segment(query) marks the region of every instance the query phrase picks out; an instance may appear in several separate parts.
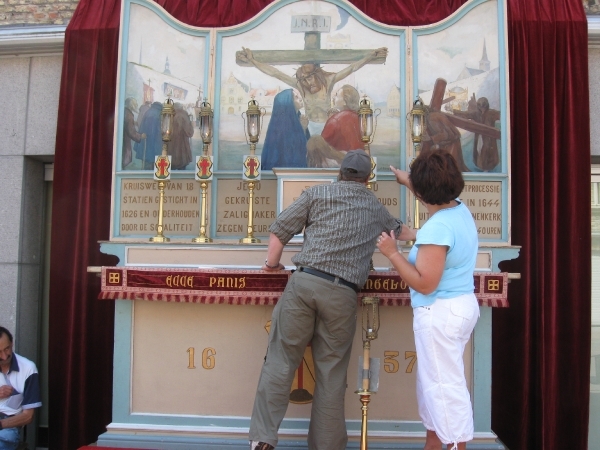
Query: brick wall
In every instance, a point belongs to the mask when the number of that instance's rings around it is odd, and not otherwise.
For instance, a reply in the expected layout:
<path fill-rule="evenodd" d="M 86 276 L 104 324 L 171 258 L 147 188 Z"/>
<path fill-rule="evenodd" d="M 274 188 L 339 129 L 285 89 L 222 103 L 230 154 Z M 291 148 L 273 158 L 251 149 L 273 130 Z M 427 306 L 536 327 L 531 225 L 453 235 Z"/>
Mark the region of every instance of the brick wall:
<path fill-rule="evenodd" d="M 39 25 L 67 25 L 71 18 L 77 6 L 79 0 L 0 0 L 0 26 L 7 25 L 18 25 L 22 24 Z"/>

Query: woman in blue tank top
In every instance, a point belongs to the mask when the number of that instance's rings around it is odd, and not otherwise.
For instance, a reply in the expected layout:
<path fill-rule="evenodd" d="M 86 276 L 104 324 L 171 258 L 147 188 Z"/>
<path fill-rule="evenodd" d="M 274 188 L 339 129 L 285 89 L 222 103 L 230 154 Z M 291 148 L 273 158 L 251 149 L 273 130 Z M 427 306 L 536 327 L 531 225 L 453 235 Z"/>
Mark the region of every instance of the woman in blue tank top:
<path fill-rule="evenodd" d="M 442 444 L 453 450 L 466 449 L 466 442 L 473 439 L 473 412 L 464 372 L 463 357 L 464 349 L 479 316 L 479 306 L 474 294 L 473 276 L 478 248 L 477 230 L 470 211 L 458 198 L 464 187 L 464 180 L 453 157 L 443 149 L 420 154 L 413 162 L 410 174 L 391 167 L 399 183 L 409 187 L 426 207 L 430 217 L 417 232 L 416 240 L 407 259 L 398 252 L 394 234 L 382 233 L 377 245 L 381 252 L 387 257 L 410 288 L 416 351 L 418 356 L 417 381 L 417 396 L 419 413 L 427 432 L 425 450 L 439 450 Z"/>

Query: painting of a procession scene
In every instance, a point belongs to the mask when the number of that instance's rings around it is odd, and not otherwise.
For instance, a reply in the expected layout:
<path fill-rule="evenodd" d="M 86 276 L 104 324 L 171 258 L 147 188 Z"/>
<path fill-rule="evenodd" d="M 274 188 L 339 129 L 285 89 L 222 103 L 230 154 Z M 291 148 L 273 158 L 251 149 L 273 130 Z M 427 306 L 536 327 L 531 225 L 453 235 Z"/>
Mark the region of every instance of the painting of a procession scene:
<path fill-rule="evenodd" d="M 502 69 L 499 52 L 497 1 L 490 1 L 476 6 L 451 26 L 432 33 L 422 30 L 416 32 L 417 86 L 419 96 L 426 105 L 426 131 L 421 151 L 443 147 L 454 156 L 463 172 L 487 172 L 496 173 L 502 171 L 501 156 L 501 123 L 502 101 L 500 93 Z"/>
<path fill-rule="evenodd" d="M 349 11 L 335 4 L 319 1 L 297 2 L 280 8 L 258 25 L 242 32 L 230 30 L 223 33 L 217 58 L 216 83 L 219 120 L 218 141 L 218 170 L 241 170 L 242 155 L 248 152 L 243 114 L 253 98 L 265 112 L 256 152 L 261 155 L 263 171 L 278 167 L 293 168 L 321 168 L 338 167 L 346 151 L 364 147 L 358 115 L 359 103 L 366 99 L 377 116 L 370 153 L 377 158 L 380 168 L 399 164 L 401 151 L 401 122 L 405 120 L 402 106 L 404 94 L 400 92 L 403 30 L 395 30 L 385 33 L 371 29 L 354 18 Z"/>
<path fill-rule="evenodd" d="M 162 150 L 161 113 L 163 103 L 168 97 L 173 100 L 175 111 L 172 139 L 168 144 L 168 152 L 172 159 L 172 170 L 190 170 L 194 168 L 196 156 L 202 154 L 202 142 L 196 121 L 200 104 L 205 95 L 206 51 L 206 37 L 191 34 L 186 30 L 179 29 L 167 23 L 155 10 L 133 3 L 130 10 L 128 27 L 124 91 L 123 136 L 120 159 L 117 163 L 117 170 L 152 170 L 155 156 L 160 155 Z"/>

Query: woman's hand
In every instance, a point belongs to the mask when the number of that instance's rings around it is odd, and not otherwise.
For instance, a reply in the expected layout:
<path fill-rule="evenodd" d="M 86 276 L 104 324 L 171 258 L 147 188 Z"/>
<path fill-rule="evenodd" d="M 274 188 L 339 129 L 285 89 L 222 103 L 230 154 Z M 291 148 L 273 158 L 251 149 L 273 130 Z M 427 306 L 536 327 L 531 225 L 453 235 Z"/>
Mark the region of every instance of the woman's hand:
<path fill-rule="evenodd" d="M 398 183 L 403 185 L 409 187 L 409 175 L 407 171 L 405 171 L 398 169 L 393 166 L 390 165 L 390 169 L 394 174 Z"/>
<path fill-rule="evenodd" d="M 377 239 L 377 243 L 376 245 L 380 252 L 385 255 L 388 259 L 394 254 L 398 252 L 396 240 L 393 229 L 389 234 L 385 232 L 382 232 L 380 237 Z"/>
<path fill-rule="evenodd" d="M 397 249 L 395 237 L 393 230 L 388 234 L 383 232 L 377 241 L 377 246 L 381 252 L 388 258 L 401 278 L 406 282 L 409 287 L 423 294 L 427 295 L 435 291 L 440 282 L 444 267 L 446 258 L 447 246 L 443 246 L 430 244 L 420 246 L 415 265 L 411 264 Z"/>

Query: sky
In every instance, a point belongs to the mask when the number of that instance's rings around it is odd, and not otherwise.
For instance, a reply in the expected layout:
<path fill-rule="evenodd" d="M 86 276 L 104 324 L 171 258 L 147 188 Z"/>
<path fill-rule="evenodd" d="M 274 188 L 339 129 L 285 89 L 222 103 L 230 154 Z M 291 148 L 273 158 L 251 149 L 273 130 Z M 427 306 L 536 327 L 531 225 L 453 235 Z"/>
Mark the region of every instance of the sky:
<path fill-rule="evenodd" d="M 497 13 L 497 1 L 492 1 L 477 6 L 457 22 L 454 26 L 432 34 L 421 35 L 417 38 L 419 89 L 424 90 L 432 89 L 436 78 L 443 78 L 450 82 L 455 81 L 458 76 L 465 66 L 478 69 L 482 54 L 484 38 L 486 43 L 487 55 L 491 63 L 491 70 L 499 65 Z"/>
<path fill-rule="evenodd" d="M 331 15 L 331 30 L 329 35 L 343 34 L 351 37 L 351 49 L 375 49 L 386 46 L 389 52 L 385 65 L 368 65 L 355 72 L 354 79 L 350 81 L 364 91 L 376 102 L 385 101 L 392 87 L 400 83 L 399 67 L 400 61 L 400 37 L 388 35 L 371 30 L 333 4 L 319 1 L 306 1 L 287 5 L 272 15 L 257 27 L 242 34 L 223 38 L 223 47 L 222 78 L 226 79 L 230 73 L 247 83 L 251 81 L 253 86 L 271 88 L 279 86 L 283 89 L 289 87 L 278 80 L 263 74 L 255 68 L 238 66 L 235 62 L 235 52 L 245 47 L 255 50 L 282 50 L 287 49 L 302 50 L 304 46 L 304 33 L 291 33 L 291 24 L 293 15 Z M 276 67 L 292 77 L 300 64 Z M 324 65 L 324 70 L 331 72 L 339 72 L 345 65 Z M 326 48 L 326 32 L 321 37 L 321 47 Z M 389 27 L 390 30 L 402 30 L 397 27 Z"/>
<path fill-rule="evenodd" d="M 164 72 L 166 57 L 168 56 L 171 74 L 175 77 L 186 81 L 196 86 L 203 84 L 206 38 L 184 33 L 171 27 L 164 20 L 151 10 L 138 4 L 131 4 L 128 51 L 127 56 L 128 61 L 146 65 L 159 72 Z M 194 27 L 185 28 L 194 33 Z"/>
<path fill-rule="evenodd" d="M 350 49 L 374 49 L 387 46 L 389 52 L 385 65 L 366 65 L 345 80 L 368 94 L 375 103 L 385 101 L 391 89 L 401 84 L 400 59 L 405 50 L 400 48 L 400 34 L 407 28 L 380 26 L 394 34 L 387 34 L 369 29 L 351 16 L 348 11 L 327 2 L 311 0 L 291 4 L 281 8 L 256 27 L 244 33 L 223 38 L 221 80 L 226 79 L 230 73 L 246 83 L 256 87 L 286 89 L 287 85 L 251 67 L 240 67 L 235 62 L 235 52 L 245 47 L 255 50 L 304 49 L 304 33 L 290 33 L 292 17 L 296 15 L 327 15 L 331 17 L 331 31 L 321 35 L 321 46 L 325 48 L 327 36 L 342 34 L 350 37 Z M 431 89 L 436 78 L 441 77 L 450 82 L 454 81 L 465 66 L 477 69 L 485 40 L 487 53 L 492 69 L 499 66 L 497 11 L 497 1 L 490 1 L 476 7 L 450 28 L 429 34 L 417 32 L 419 90 Z M 167 55 L 172 76 L 196 85 L 203 84 L 206 38 L 192 35 L 198 32 L 192 27 L 183 26 L 187 33 L 176 30 L 150 9 L 133 3 L 131 9 L 129 33 L 128 61 L 140 63 L 160 72 L 164 70 Z M 299 64 L 276 67 L 292 77 Z M 324 64 L 325 71 L 337 72 L 345 66 Z M 437 24 L 416 30 L 435 29 Z"/>

